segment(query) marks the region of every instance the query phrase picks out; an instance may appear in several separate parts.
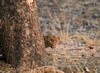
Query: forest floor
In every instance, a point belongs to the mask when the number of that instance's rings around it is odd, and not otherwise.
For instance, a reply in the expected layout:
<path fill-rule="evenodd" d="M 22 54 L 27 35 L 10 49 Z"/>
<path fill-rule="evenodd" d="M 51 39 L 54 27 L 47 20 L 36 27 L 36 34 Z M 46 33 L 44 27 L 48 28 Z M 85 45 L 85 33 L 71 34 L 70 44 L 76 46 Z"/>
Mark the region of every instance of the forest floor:
<path fill-rule="evenodd" d="M 44 36 L 50 34 L 48 35 L 58 36 L 58 34 L 62 41 L 57 43 L 55 48 L 51 48 L 51 47 L 46 48 L 48 59 L 45 60 L 45 65 L 54 66 L 63 71 L 66 73 L 100 73 L 100 1 L 98 0 L 73 0 L 39 0 L 38 2 L 39 8 L 39 12 L 41 28 Z M 11 69 L 12 71 L 13 69 L 10 65 L 3 62 L 0 62 L 0 73 L 10 73 Z"/>
<path fill-rule="evenodd" d="M 58 36 L 60 37 L 62 42 L 58 43 L 56 47 L 57 48 L 47 48 L 47 50 L 50 56 L 49 57 L 46 65 L 52 65 L 56 67 L 61 70 L 62 70 L 66 73 L 100 73 L 100 1 L 98 0 L 77 0 L 43 0 L 39 0 L 39 4 L 38 2 L 39 8 L 39 13 L 41 26 L 43 34 L 47 36 L 48 35 Z"/>
<path fill-rule="evenodd" d="M 91 45 L 81 44 L 79 43 L 82 43 L 82 39 L 81 41 L 79 40 L 78 39 L 76 43 L 76 38 L 74 37 L 70 39 L 67 39 L 67 41 L 64 41 L 57 44 L 55 48 L 51 48 L 51 47 L 46 48 L 47 54 L 48 55 L 45 60 L 42 61 L 44 61 L 46 66 L 54 66 L 60 70 L 64 71 L 66 73 L 100 73 L 100 44 Z M 2 61 L 1 63 L 0 61 L 0 73 L 13 73 L 10 71 L 14 71 L 14 67 L 13 69 L 10 64 L 6 64 L 6 63 Z M 98 44 L 100 42 L 99 40 Z"/>
<path fill-rule="evenodd" d="M 47 48 L 48 54 L 49 52 L 49 57 L 47 61 L 48 62 L 47 65 L 52 65 L 56 67 L 61 70 L 62 70 L 66 73 L 100 73 L 100 43 L 99 45 L 89 46 L 91 45 L 84 46 L 84 44 L 82 45 L 83 44 L 79 44 L 77 43 L 81 43 L 79 39 L 79 42 L 78 39 L 76 43 L 75 40 L 77 39 L 73 39 L 72 41 L 72 37 L 71 39 L 69 39 L 65 42 L 61 43 L 56 46 L 56 48 Z"/>

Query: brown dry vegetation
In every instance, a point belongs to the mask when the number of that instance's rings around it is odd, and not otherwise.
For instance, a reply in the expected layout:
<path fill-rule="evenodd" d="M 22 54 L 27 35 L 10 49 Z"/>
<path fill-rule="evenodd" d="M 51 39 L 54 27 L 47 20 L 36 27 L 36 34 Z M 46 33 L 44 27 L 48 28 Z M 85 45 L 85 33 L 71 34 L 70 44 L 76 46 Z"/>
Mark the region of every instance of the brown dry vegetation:
<path fill-rule="evenodd" d="M 53 48 L 46 48 L 48 52 L 49 57 L 48 60 L 44 61 L 46 62 L 46 65 L 52 65 L 58 68 L 66 73 L 99 73 L 100 71 L 100 55 L 99 57 L 100 49 L 100 32 L 99 34 L 100 28 L 100 7 L 100 1 L 96 0 L 73 0 L 43 0 L 39 1 L 40 5 L 39 3 L 40 9 L 39 7 L 40 15 L 41 27 L 44 35 L 49 34 L 57 36 L 59 36 L 61 41 L 63 41 L 56 45 L 56 47 L 52 49 Z"/>

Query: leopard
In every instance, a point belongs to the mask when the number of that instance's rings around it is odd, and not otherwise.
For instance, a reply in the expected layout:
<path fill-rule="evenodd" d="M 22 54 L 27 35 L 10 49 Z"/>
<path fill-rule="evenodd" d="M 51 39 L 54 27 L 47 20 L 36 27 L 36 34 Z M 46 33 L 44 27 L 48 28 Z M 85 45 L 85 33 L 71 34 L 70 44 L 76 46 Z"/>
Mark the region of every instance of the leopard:
<path fill-rule="evenodd" d="M 45 37 L 44 35 L 45 46 L 47 47 L 56 48 L 56 46 L 60 41 L 60 37 L 59 36 L 51 35 L 46 35 Z"/>

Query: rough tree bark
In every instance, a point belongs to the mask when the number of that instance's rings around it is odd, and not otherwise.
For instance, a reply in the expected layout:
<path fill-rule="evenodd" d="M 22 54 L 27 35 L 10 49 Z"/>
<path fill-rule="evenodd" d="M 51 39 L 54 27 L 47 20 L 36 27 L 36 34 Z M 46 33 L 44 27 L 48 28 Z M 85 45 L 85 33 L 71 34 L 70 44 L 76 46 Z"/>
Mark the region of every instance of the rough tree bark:
<path fill-rule="evenodd" d="M 3 32 L 2 33 L 4 34 L 2 35 L 3 37 L 4 44 L 3 45 L 5 52 L 4 50 L 6 57 L 6 61 L 11 64 L 11 65 L 17 69 L 17 73 L 31 73 L 30 71 L 36 66 L 40 65 L 42 64 L 41 59 L 42 56 L 45 50 L 44 48 L 45 48 L 43 37 L 41 33 L 40 27 L 38 19 L 37 8 L 36 0 L 15 0 L 17 1 L 13 0 L 0 0 L 0 19 L 2 23 Z"/>

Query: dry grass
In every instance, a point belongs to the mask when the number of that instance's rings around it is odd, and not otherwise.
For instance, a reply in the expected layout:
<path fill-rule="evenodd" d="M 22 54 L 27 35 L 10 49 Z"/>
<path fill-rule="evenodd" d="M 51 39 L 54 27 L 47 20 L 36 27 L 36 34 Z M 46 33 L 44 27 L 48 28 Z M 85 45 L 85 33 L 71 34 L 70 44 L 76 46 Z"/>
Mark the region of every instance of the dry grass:
<path fill-rule="evenodd" d="M 48 10 L 48 14 L 51 20 L 54 25 L 52 26 L 52 30 L 48 30 L 51 32 L 57 33 L 56 34 L 56 36 L 59 36 L 62 42 L 66 40 L 69 36 L 69 31 L 68 33 L 69 29 L 70 24 L 69 26 L 69 24 L 66 25 L 64 14 L 62 13 L 59 15 L 60 17 L 57 16 L 57 14 L 54 14 L 52 17 L 52 15 Z M 60 29 L 60 30 L 59 32 L 56 28 Z M 67 32 L 66 34 L 66 30 L 67 28 Z M 60 20 L 60 18 L 61 18 L 61 19 Z M 61 20 L 62 20 L 62 21 L 61 22 Z M 57 28 L 57 26 L 58 26 L 58 27 Z"/>
<path fill-rule="evenodd" d="M 85 50 L 79 51 L 76 50 L 75 52 L 71 52 L 65 49 L 71 48 L 68 46 L 64 48 L 64 47 L 60 45 L 61 46 L 57 46 L 57 47 L 53 49 L 51 48 L 47 48 L 47 49 L 49 56 L 47 61 L 44 61 L 48 63 L 45 65 L 51 65 L 55 66 L 55 67 L 60 69 L 61 70 L 62 70 L 66 73 L 97 73 L 97 71 L 95 67 L 97 66 L 90 64 L 90 66 L 88 66 L 90 61 L 88 61 L 89 59 L 94 60 L 94 63 L 93 61 L 94 65 L 95 63 L 94 64 L 95 60 L 91 58 L 93 58 L 93 54 L 92 56 L 93 53 L 95 56 L 96 52 L 96 51 L 93 50 L 89 51 Z"/>
<path fill-rule="evenodd" d="M 53 66 L 44 66 L 42 67 L 35 68 L 34 71 L 33 69 L 31 73 L 65 73 L 63 71 L 59 70 Z"/>
<path fill-rule="evenodd" d="M 53 32 L 56 33 L 55 36 L 59 36 L 61 41 L 62 41 L 63 45 L 59 44 L 54 48 L 53 49 L 51 48 L 47 48 L 47 50 L 49 54 L 49 58 L 48 58 L 50 63 L 47 63 L 47 65 L 52 65 L 62 70 L 66 73 L 98 73 L 96 66 L 97 64 L 96 65 L 97 60 L 100 60 L 98 59 L 94 59 L 96 58 L 95 54 L 97 53 L 97 48 L 99 51 L 100 47 L 100 40 L 97 39 L 99 38 L 94 39 L 96 38 L 91 38 L 92 36 L 90 35 L 94 34 L 93 30 L 88 31 L 84 32 L 81 33 L 81 31 L 79 32 L 76 31 L 76 33 L 72 35 L 71 34 L 69 31 L 70 31 L 70 28 L 72 24 L 71 22 L 75 22 L 71 20 L 73 19 L 72 15 L 74 15 L 70 12 L 71 13 L 66 13 L 68 14 L 67 16 L 65 12 L 63 12 L 58 2 L 56 1 L 58 0 L 55 0 L 55 4 L 59 7 L 60 13 L 56 13 L 56 12 L 53 13 L 49 11 L 47 12 L 49 17 L 50 17 L 51 21 L 53 25 L 52 26 L 52 30 L 49 30 L 49 32 Z M 76 25 L 80 24 L 80 28 L 82 26 L 82 22 L 85 21 L 91 22 L 90 20 L 86 19 L 85 19 L 81 16 L 78 17 L 80 18 L 76 18 L 75 21 L 78 24 Z M 84 41 L 85 46 L 81 46 L 83 48 L 85 49 L 80 49 L 80 46 L 78 46 L 78 44 L 73 44 L 70 42 L 79 42 L 79 44 Z M 100 32 L 98 31 L 95 36 L 99 36 L 100 34 L 99 34 Z M 70 49 L 73 48 L 75 49 L 72 49 L 72 52 L 67 50 L 68 49 Z M 87 60 L 91 60 L 93 61 L 91 65 L 90 63 L 92 62 Z M 71 45 L 67 44 L 70 43 L 71 43 Z M 92 21 L 94 24 L 96 23 Z M 58 27 L 59 31 L 57 29 Z M 66 42 L 68 43 L 66 44 L 65 44 Z M 96 48 L 94 47 L 97 46 Z M 96 22 L 98 22 L 97 20 Z M 95 24 L 94 26 L 96 26 Z M 83 30 L 82 28 L 81 30 Z M 91 48 L 92 46 L 92 50 Z M 77 50 L 78 49 L 80 50 Z M 99 62 L 98 63 L 99 65 Z"/>

